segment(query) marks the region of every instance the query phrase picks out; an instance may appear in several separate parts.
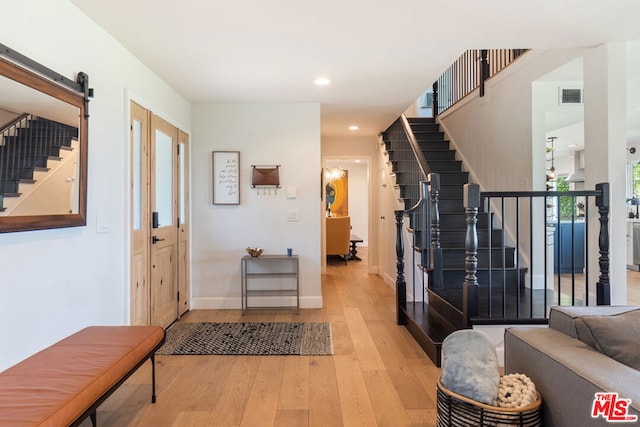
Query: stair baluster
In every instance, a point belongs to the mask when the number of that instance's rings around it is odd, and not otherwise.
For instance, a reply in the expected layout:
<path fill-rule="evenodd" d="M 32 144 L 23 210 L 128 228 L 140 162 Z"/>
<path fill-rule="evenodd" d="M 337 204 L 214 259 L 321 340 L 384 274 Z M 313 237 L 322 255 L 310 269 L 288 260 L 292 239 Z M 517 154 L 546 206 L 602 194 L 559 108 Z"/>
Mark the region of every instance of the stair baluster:
<path fill-rule="evenodd" d="M 479 287 L 477 279 L 478 256 L 477 217 L 480 205 L 480 192 L 478 184 L 464 184 L 464 194 L 463 205 L 465 209 L 467 226 L 465 240 L 465 277 L 463 287 L 463 320 L 465 327 L 471 327 L 470 319 L 479 315 Z"/>
<path fill-rule="evenodd" d="M 440 218 L 439 203 L 440 181 L 440 175 L 437 173 L 431 173 L 429 176 L 429 187 L 428 191 L 431 201 L 431 207 L 430 211 L 431 221 L 430 227 L 431 231 L 431 235 L 430 262 L 429 266 L 432 276 L 432 287 L 437 288 L 444 287 L 442 255 L 442 250 L 440 242 Z"/>
<path fill-rule="evenodd" d="M 596 205 L 599 211 L 599 220 L 600 224 L 599 239 L 599 261 L 600 273 L 598 282 L 596 284 L 596 293 L 597 305 L 610 305 L 609 259 L 609 230 L 608 225 L 609 219 L 609 204 L 610 200 L 609 193 L 609 183 L 601 183 L 596 185 L 596 190 L 601 191 L 601 195 L 596 196 Z"/>
<path fill-rule="evenodd" d="M 396 228 L 396 260 L 397 272 L 396 285 L 397 325 L 406 325 L 407 321 L 406 308 L 407 304 L 406 297 L 406 282 L 404 272 L 404 246 L 402 234 L 403 232 L 403 226 L 404 210 L 395 210 Z"/>

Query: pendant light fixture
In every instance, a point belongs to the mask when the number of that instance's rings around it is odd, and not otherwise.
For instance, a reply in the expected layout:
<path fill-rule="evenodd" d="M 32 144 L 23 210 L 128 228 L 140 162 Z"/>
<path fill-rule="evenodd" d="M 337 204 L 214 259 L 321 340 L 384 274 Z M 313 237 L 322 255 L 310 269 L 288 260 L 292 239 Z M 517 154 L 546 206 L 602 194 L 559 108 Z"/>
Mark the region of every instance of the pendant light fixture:
<path fill-rule="evenodd" d="M 550 148 L 551 154 L 551 167 L 548 172 L 547 176 L 548 180 L 552 180 L 556 178 L 556 171 L 554 165 L 554 141 L 558 138 L 556 137 L 548 137 L 546 140 L 551 142 L 551 150 Z"/>

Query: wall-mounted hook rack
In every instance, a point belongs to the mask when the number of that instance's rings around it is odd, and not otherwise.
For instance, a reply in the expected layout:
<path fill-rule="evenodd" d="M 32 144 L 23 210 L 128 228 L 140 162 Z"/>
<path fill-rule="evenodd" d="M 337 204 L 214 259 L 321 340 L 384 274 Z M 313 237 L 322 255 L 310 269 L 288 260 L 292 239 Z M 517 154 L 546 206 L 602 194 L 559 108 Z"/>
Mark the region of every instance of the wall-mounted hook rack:
<path fill-rule="evenodd" d="M 267 189 L 271 195 L 271 189 L 275 190 L 277 195 L 277 189 L 280 188 L 279 171 L 280 165 L 251 165 L 252 169 L 252 173 L 251 182 L 252 188 L 258 188 L 258 193 L 261 188 L 265 196 Z"/>

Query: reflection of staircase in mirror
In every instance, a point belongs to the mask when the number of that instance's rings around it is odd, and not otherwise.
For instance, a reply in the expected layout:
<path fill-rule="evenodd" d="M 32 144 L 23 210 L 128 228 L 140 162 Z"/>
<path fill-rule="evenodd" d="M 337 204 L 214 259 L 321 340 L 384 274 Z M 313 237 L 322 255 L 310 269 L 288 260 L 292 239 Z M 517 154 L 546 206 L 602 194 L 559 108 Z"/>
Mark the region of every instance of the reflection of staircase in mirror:
<path fill-rule="evenodd" d="M 19 215 L 63 214 L 77 211 L 77 182 L 79 158 L 78 129 L 73 127 L 45 119 L 24 115 L 0 130 L 0 216 Z"/>
<path fill-rule="evenodd" d="M 65 147 L 60 150 L 60 155 L 56 157 L 50 157 L 47 161 L 47 167 L 38 167 L 34 169 L 32 180 L 20 180 L 17 193 L 14 193 L 13 197 L 5 197 L 3 203 L 4 212 L 0 212 L 0 216 L 17 215 L 67 214 L 72 211 L 77 212 L 77 207 L 72 206 L 73 195 L 78 193 L 75 189 L 79 163 L 78 156 L 78 141 L 73 138 L 71 147 Z"/>

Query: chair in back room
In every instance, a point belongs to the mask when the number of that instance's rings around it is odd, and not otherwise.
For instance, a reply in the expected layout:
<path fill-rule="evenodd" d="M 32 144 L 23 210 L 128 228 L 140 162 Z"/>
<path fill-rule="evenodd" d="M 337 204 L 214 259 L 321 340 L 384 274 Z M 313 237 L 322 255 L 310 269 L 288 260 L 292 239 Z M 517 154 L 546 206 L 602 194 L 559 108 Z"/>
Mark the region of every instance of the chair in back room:
<path fill-rule="evenodd" d="M 336 255 L 341 257 L 346 263 L 349 256 L 350 248 L 350 233 L 351 235 L 350 218 L 348 215 L 343 217 L 326 217 L 326 255 Z"/>

